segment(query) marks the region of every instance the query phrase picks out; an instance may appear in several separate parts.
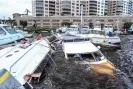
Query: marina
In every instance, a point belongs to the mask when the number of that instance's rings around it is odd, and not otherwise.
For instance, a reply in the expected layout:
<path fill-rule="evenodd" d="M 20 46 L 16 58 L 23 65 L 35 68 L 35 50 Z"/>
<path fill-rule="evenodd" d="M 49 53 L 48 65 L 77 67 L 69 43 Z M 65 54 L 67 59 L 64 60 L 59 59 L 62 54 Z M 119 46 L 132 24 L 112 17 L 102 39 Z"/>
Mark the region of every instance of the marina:
<path fill-rule="evenodd" d="M 0 18 L 0 89 L 133 89 L 133 11 L 133 0 L 72 0 L 67 1 L 61 0 L 20 0 L 14 1 L 9 4 L 10 0 L 0 1 L 0 2 L 1 11 Z M 25 7 L 25 10 L 22 14 L 22 11 Z M 9 16 L 12 14 L 12 17 Z"/>
<path fill-rule="evenodd" d="M 129 85 L 132 84 L 132 77 L 131 79 L 132 73 L 132 68 L 129 66 L 125 67 L 125 69 L 123 69 L 123 65 L 124 66 L 123 62 L 128 63 L 131 59 L 124 60 L 125 56 L 128 58 L 129 58 L 129 53 L 127 55 L 123 54 L 126 47 L 128 50 L 126 52 L 130 52 L 131 48 L 128 48 L 127 47 L 132 44 L 132 40 L 131 37 L 133 37 L 132 35 L 123 35 L 119 37 L 122 39 L 121 45 L 121 49 L 116 50 L 116 49 L 111 51 L 111 52 L 108 50 L 101 50 L 103 54 L 110 62 L 112 62 L 115 67 L 116 68 L 125 74 L 126 74 L 126 79 L 122 77 L 124 75 L 122 74 L 116 73 L 115 76 L 118 79 L 112 79 L 112 81 L 109 81 L 111 77 L 110 75 L 102 74 L 99 75 L 99 72 L 97 75 L 96 71 L 94 72 L 90 70 L 89 66 L 88 66 L 84 63 L 87 63 L 85 62 L 80 61 L 82 60 L 70 58 L 73 60 L 66 60 L 65 55 L 63 52 L 62 46 L 64 43 L 61 44 L 57 42 L 53 43 L 56 49 L 55 53 L 51 56 L 53 61 L 55 62 L 50 62 L 50 67 L 45 60 L 42 60 L 41 63 L 39 63 L 38 67 L 35 68 L 34 72 L 28 72 L 30 71 L 25 72 L 22 76 L 29 73 L 39 73 L 43 71 L 45 69 L 46 76 L 45 77 L 40 83 L 34 84 L 33 82 L 32 86 L 36 89 L 42 89 L 40 88 L 50 89 L 60 89 L 58 88 L 65 89 L 77 89 L 77 88 L 81 89 L 92 88 L 96 88 L 97 87 L 101 89 L 105 88 L 105 89 L 110 87 L 114 89 L 119 89 L 117 88 L 125 89 L 128 87 L 133 87 Z M 17 78 L 16 72 L 18 71 L 14 72 L 15 73 L 9 72 L 20 82 L 23 86 L 23 84 L 24 78 L 19 75 Z M 53 41 L 54 38 L 54 40 L 56 39 L 52 36 L 50 36 L 49 40 Z M 10 47 L 8 49 L 8 47 L 4 49 L 4 50 L 9 51 Z M 106 79 L 107 83 L 100 81 L 106 81 L 103 79 Z M 34 59 L 31 58 L 32 60 L 37 59 L 39 59 L 34 57 Z M 125 44 L 125 39 L 128 44 Z M 130 82 L 127 85 L 126 81 Z M 1 52 L 5 55 L 4 51 Z M 24 59 L 25 60 L 29 61 L 30 60 Z M 20 73 L 21 72 L 20 70 L 20 66 L 19 69 Z M 71 43 L 69 40 L 68 43 Z M 16 66 L 19 65 L 21 64 L 17 64 Z M 79 42 L 83 43 L 81 41 L 81 40 Z M 26 48 L 22 48 L 23 50 Z M 46 65 L 44 68 L 44 64 Z M 12 49 L 11 54 L 13 51 Z M 28 64 L 29 66 L 30 64 L 28 63 L 27 61 Z M 88 63 L 90 63 L 89 65 L 91 64 L 91 62 Z M 47 46 L 46 49 L 48 49 Z M 132 55 L 131 52 L 130 55 Z M 26 61 L 24 62 L 25 64 L 26 62 Z M 130 63 L 131 65 L 133 64 L 131 63 Z M 23 69 L 23 70 L 27 71 L 24 69 Z M 129 71 L 129 73 L 126 72 Z M 21 49 L 20 47 L 19 50 Z M 28 66 L 26 67 L 29 68 Z M 35 37 L 37 37 L 36 35 Z M 64 42 L 66 42 L 65 40 Z M 41 45 L 40 47 L 42 47 Z M 16 50 L 15 48 L 14 50 Z M 77 52 L 76 50 L 75 52 Z M 22 53 L 21 55 L 23 55 Z M 16 56 L 18 56 L 17 54 Z M 23 61 L 22 59 L 21 61 Z M 15 68 L 17 67 L 13 67 Z M 87 81 L 86 79 L 87 77 Z M 34 45 L 34 42 L 33 43 Z M 18 46 L 19 48 L 19 45 Z M 21 45 L 20 46 L 21 48 Z M 31 64 L 32 66 L 32 63 Z M 10 69 L 9 70 L 10 72 Z M 93 80 L 95 81 L 92 81 Z M 105 86 L 102 86 L 103 85 Z"/>

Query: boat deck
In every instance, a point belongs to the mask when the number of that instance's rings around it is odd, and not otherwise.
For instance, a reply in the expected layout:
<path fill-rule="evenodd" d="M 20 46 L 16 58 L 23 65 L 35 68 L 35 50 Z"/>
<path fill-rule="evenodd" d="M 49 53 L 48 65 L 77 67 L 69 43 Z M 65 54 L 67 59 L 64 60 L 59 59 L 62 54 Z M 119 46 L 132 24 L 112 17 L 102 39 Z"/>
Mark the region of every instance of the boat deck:
<path fill-rule="evenodd" d="M 0 60 L 1 64 L 0 66 L 1 70 L 2 68 L 6 68 L 21 84 L 25 84 L 25 82 L 23 78 L 24 76 L 25 75 L 29 73 L 33 73 L 35 70 L 39 65 L 48 53 L 50 50 L 50 49 L 47 43 L 45 42 L 47 41 L 39 41 L 35 42 L 31 45 L 29 47 L 25 48 L 18 47 L 19 45 L 12 47 L 6 48 L 6 51 L 5 49 L 1 50 L 1 54 L 2 52 L 4 53 L 0 55 Z M 46 46 L 43 46 L 44 45 Z"/>

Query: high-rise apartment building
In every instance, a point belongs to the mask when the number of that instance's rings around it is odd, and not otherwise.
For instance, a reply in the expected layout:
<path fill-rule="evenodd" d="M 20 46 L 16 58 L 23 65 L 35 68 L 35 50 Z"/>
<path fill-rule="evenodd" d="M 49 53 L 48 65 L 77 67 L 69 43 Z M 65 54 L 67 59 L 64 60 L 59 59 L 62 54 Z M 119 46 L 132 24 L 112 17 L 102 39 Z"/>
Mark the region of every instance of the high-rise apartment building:
<path fill-rule="evenodd" d="M 106 0 L 88 0 L 89 5 L 88 3 L 89 13 L 89 15 L 96 15 L 100 16 L 107 15 L 108 1 Z"/>
<path fill-rule="evenodd" d="M 79 16 L 81 15 L 81 5 L 83 5 L 83 14 L 84 16 L 93 15 L 100 15 L 98 16 L 106 15 L 107 11 L 108 1 L 106 0 L 33 0 L 32 3 L 32 8 L 33 16 L 49 16 L 60 15 L 61 17 L 61 15 L 65 16 L 63 15 Z"/>
<path fill-rule="evenodd" d="M 75 16 L 80 16 L 81 14 L 81 5 L 83 5 L 83 14 L 84 16 L 93 15 L 102 16 L 107 15 L 111 16 L 116 15 L 132 15 L 133 11 L 133 1 L 131 0 L 33 0 L 32 4 L 32 8 L 33 16 L 59 16 L 57 15 L 62 16 L 68 15 Z"/>
<path fill-rule="evenodd" d="M 108 15 L 114 16 L 112 15 L 124 15 L 122 16 L 127 15 L 132 15 L 132 12 L 133 8 L 132 10 L 133 6 L 133 1 L 131 0 L 109 0 L 109 1 L 108 5 L 109 3 L 108 10 Z"/>
<path fill-rule="evenodd" d="M 83 15 L 85 15 L 86 11 L 86 7 L 85 9 L 86 4 L 85 1 L 75 0 L 33 0 L 32 3 L 32 10 L 33 8 L 32 12 L 33 16 L 47 16 L 62 15 L 71 15 L 73 16 L 80 15 L 81 11 L 81 3 L 83 6 Z"/>

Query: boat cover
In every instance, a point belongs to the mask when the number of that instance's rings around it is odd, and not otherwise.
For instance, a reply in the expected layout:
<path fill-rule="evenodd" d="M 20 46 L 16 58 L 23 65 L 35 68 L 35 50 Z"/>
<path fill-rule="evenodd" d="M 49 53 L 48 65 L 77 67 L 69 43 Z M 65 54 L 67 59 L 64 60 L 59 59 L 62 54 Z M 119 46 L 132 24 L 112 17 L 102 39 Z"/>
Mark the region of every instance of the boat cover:
<path fill-rule="evenodd" d="M 85 53 L 91 53 L 99 50 L 98 49 L 98 48 L 93 45 L 90 41 L 82 41 L 80 42 L 65 42 L 63 45 L 63 49 L 66 54 L 75 54 L 82 53 L 80 54 Z"/>

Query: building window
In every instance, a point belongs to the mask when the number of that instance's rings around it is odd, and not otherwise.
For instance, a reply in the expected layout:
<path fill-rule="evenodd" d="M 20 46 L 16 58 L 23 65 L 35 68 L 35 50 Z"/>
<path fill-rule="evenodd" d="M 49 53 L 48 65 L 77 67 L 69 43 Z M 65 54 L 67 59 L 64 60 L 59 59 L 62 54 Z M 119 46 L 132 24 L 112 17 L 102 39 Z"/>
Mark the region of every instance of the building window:
<path fill-rule="evenodd" d="M 41 20 L 36 20 L 34 21 L 39 22 Z"/>
<path fill-rule="evenodd" d="M 48 23 L 43 23 L 43 25 L 51 25 Z"/>
<path fill-rule="evenodd" d="M 63 22 L 70 22 L 70 20 L 63 20 Z"/>
<path fill-rule="evenodd" d="M 36 16 L 43 16 L 43 14 L 36 14 Z"/>
<path fill-rule="evenodd" d="M 30 22 L 33 20 L 28 20 Z"/>
<path fill-rule="evenodd" d="M 41 23 L 37 23 L 37 25 L 41 25 Z"/>
<path fill-rule="evenodd" d="M 104 22 L 104 20 L 102 19 L 99 21 Z"/>
<path fill-rule="evenodd" d="M 32 25 L 32 23 L 28 23 L 28 25 Z"/>
<path fill-rule="evenodd" d="M 52 20 L 52 22 L 59 22 L 59 20 Z"/>
<path fill-rule="evenodd" d="M 113 19 L 109 19 L 108 22 L 113 22 Z"/>
<path fill-rule="evenodd" d="M 45 4 L 46 7 L 48 7 L 48 4 Z"/>
<path fill-rule="evenodd" d="M 80 22 L 80 20 L 73 20 L 73 22 Z"/>
<path fill-rule="evenodd" d="M 51 20 L 43 20 L 43 22 L 49 22 Z"/>

